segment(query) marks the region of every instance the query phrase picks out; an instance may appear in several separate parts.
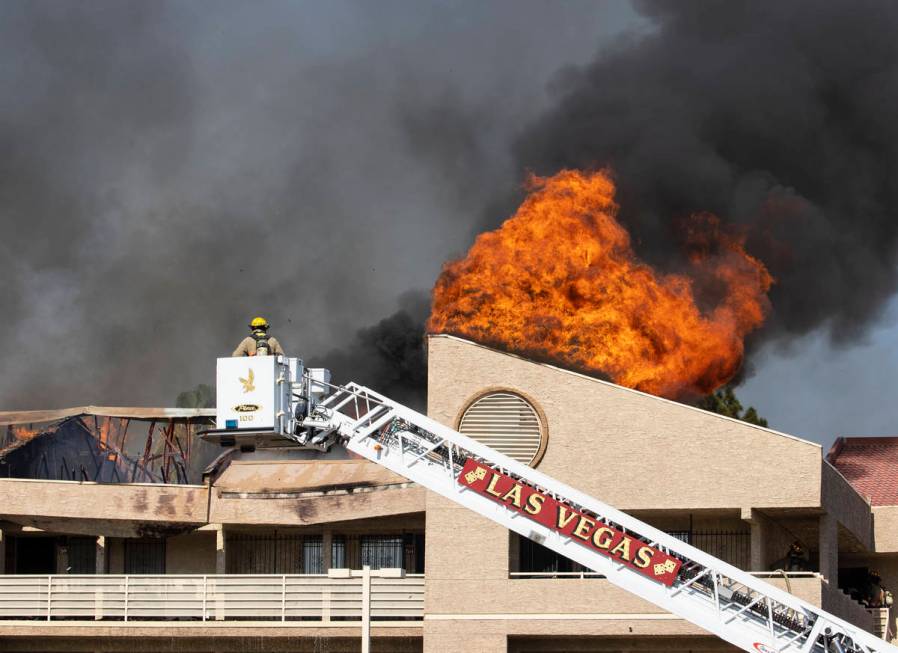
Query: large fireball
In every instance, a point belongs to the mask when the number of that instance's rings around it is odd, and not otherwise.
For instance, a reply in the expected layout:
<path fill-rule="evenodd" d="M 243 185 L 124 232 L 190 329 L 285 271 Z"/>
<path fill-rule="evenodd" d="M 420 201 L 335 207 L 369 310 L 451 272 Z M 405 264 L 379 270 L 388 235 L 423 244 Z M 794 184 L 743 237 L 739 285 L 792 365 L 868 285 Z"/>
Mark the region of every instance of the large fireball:
<path fill-rule="evenodd" d="M 446 264 L 435 286 L 428 331 L 451 334 L 590 373 L 605 375 L 618 384 L 674 399 L 707 394 L 733 378 L 743 359 L 745 336 L 762 324 L 768 307 L 767 292 L 773 280 L 762 263 L 745 253 L 741 240 L 722 233 L 714 216 L 694 216 L 686 228 L 691 268 L 684 274 L 661 274 L 636 258 L 627 232 L 617 220 L 613 181 L 606 173 L 565 170 L 550 178 L 530 177 L 528 198 L 498 230 L 480 235 L 465 258 Z M 699 310 L 694 285 L 717 285 L 717 305 Z"/>

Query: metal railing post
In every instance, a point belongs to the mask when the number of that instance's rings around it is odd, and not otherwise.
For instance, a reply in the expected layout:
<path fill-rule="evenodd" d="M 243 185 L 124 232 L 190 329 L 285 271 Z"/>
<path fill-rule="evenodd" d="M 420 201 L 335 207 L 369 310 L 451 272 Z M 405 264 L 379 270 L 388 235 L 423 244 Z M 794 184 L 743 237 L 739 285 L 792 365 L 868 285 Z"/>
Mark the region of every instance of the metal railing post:
<path fill-rule="evenodd" d="M 129 594 L 129 577 L 127 574 L 124 578 L 124 621 L 128 622 Z"/>
<path fill-rule="evenodd" d="M 202 621 L 206 621 L 207 617 L 207 604 L 208 582 L 207 577 L 205 574 L 203 577 L 203 585 L 202 608 Z"/>
<path fill-rule="evenodd" d="M 51 621 L 51 610 L 52 588 L 52 575 L 47 577 L 48 582 L 47 589 L 47 621 Z"/>
<path fill-rule="evenodd" d="M 330 582 L 328 583 L 321 595 L 322 601 L 322 623 L 327 624 L 331 623 L 331 609 L 332 595 Z"/>
<path fill-rule="evenodd" d="M 281 620 L 283 623 L 286 619 L 286 575 L 282 575 L 282 591 Z"/>
<path fill-rule="evenodd" d="M 371 603 L 371 567 L 364 564 L 362 572 L 362 648 L 362 653 L 370 653 L 370 635 Z"/>
<path fill-rule="evenodd" d="M 103 620 L 104 602 L 104 592 L 105 588 L 101 585 L 94 586 L 94 620 Z M 104 583 L 108 581 L 104 578 Z"/>

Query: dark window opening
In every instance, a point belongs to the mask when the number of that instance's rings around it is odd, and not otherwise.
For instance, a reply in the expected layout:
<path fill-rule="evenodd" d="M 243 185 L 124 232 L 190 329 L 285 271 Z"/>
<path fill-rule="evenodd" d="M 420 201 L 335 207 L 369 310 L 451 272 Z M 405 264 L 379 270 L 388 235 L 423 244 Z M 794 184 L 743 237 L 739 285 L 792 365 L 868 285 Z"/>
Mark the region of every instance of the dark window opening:
<path fill-rule="evenodd" d="M 55 537 L 16 537 L 10 539 L 14 552 L 12 558 L 12 563 L 8 568 L 13 574 L 57 574 L 57 542 Z"/>
<path fill-rule="evenodd" d="M 320 536 L 306 549 L 303 535 L 273 533 L 275 534 L 238 534 L 228 535 L 226 549 L 226 572 L 233 574 L 285 574 L 320 573 L 315 571 L 304 572 L 303 566 L 308 552 L 310 564 L 317 562 L 319 569 L 322 563 L 315 561 L 315 555 L 320 556 L 321 549 Z"/>
<path fill-rule="evenodd" d="M 854 600 L 871 608 L 885 607 L 889 605 L 891 598 L 891 594 L 888 588 L 883 585 L 881 576 L 877 570 L 866 567 L 853 567 L 849 568 L 839 568 L 838 573 L 838 587 Z"/>
<path fill-rule="evenodd" d="M 518 548 L 518 574 L 551 575 L 566 574 L 580 573 L 588 570 L 578 563 L 567 558 L 530 539 L 519 536 L 515 536 Z"/>
<path fill-rule="evenodd" d="M 166 548 L 164 539 L 125 539 L 124 544 L 124 574 L 165 574 L 165 564 Z"/>
<path fill-rule="evenodd" d="M 72 574 L 96 574 L 96 539 L 91 537 L 69 537 L 66 542 L 67 552 L 67 573 Z"/>
<path fill-rule="evenodd" d="M 416 573 L 423 574 L 425 570 L 425 533 L 414 533 L 412 534 L 406 534 L 406 563 L 405 568 L 408 573 Z"/>

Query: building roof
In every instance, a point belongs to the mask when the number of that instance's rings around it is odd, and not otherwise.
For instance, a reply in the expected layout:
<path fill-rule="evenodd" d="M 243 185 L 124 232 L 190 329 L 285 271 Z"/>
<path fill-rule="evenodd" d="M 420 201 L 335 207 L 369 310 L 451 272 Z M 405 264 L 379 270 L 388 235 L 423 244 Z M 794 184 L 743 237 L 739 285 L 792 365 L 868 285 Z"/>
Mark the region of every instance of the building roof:
<path fill-rule="evenodd" d="M 144 482 L 187 484 L 200 481 L 204 469 L 219 452 L 217 447 L 199 439 L 198 432 L 212 424 L 215 409 L 132 408 L 84 406 L 57 410 L 0 412 L 0 477 L 7 477 L 49 480 L 73 480 L 109 483 Z"/>
<path fill-rule="evenodd" d="M 132 407 L 102 407 L 89 405 L 85 406 L 48 410 L 20 411 L 0 411 L 0 425 L 39 424 L 57 421 L 70 417 L 84 415 L 90 415 L 150 420 L 155 419 L 184 419 L 200 417 L 215 417 L 217 411 L 213 408 L 207 409 L 175 408 Z"/>
<path fill-rule="evenodd" d="M 871 505 L 898 505 L 898 437 L 841 437 L 836 440 L 826 459 L 846 478 L 859 493 L 870 498 Z"/>

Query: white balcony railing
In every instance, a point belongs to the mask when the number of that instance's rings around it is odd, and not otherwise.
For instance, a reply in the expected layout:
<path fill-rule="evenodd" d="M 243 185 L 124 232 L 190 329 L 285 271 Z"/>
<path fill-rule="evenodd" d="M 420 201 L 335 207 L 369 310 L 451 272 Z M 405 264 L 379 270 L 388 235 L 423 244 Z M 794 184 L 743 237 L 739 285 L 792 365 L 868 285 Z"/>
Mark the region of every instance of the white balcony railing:
<path fill-rule="evenodd" d="M 0 619 L 91 620 L 121 620 L 125 621 L 184 620 L 213 621 L 234 619 L 258 621 L 303 621 L 352 626 L 361 620 L 367 599 L 372 621 L 402 621 L 423 619 L 424 603 L 424 575 L 385 578 L 371 576 L 369 596 L 361 578 L 312 575 L 0 575 Z"/>

